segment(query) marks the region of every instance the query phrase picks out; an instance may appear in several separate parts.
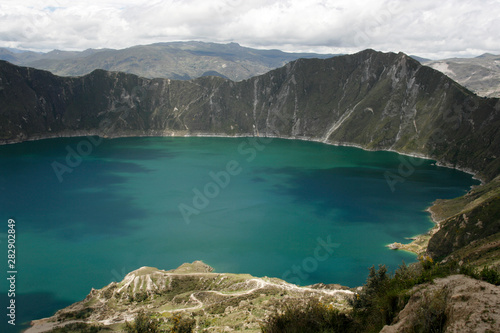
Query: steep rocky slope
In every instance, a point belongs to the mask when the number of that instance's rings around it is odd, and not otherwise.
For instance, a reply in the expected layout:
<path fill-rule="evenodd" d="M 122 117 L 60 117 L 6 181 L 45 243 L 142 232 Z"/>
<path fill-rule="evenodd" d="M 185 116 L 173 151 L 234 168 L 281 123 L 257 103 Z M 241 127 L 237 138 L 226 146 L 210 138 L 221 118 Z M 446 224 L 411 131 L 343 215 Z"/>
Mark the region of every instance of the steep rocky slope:
<path fill-rule="evenodd" d="M 326 59 L 299 59 L 269 73 L 237 83 L 220 78 L 206 77 L 190 81 L 177 81 L 165 79 L 145 79 L 134 75 L 97 70 L 86 76 L 77 78 L 57 77 L 47 72 L 14 66 L 5 62 L 0 62 L 0 142 L 5 143 L 55 136 L 93 134 L 110 137 L 132 135 L 198 135 L 203 134 L 273 136 L 303 138 L 332 143 L 356 145 L 370 149 L 395 150 L 401 152 L 428 156 L 448 165 L 476 171 L 487 180 L 497 175 L 500 165 L 500 106 L 498 99 L 480 98 L 439 72 L 424 66 L 404 54 L 384 53 L 367 50 L 356 54 Z"/>
<path fill-rule="evenodd" d="M 437 259 L 442 259 L 446 257 L 478 266 L 488 265 L 500 268 L 500 175 L 487 184 L 471 190 L 464 196 L 449 200 L 438 200 L 430 209 L 438 225 L 437 230 L 429 241 L 427 250 L 431 256 Z"/>

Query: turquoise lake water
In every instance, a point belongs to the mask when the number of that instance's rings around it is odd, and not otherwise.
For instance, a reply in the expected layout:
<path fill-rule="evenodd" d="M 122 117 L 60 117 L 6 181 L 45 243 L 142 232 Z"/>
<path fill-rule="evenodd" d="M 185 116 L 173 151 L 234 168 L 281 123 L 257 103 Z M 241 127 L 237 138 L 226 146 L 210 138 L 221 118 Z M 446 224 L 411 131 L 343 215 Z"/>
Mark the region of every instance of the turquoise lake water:
<path fill-rule="evenodd" d="M 143 266 L 173 269 L 185 262 L 203 260 L 218 271 L 277 277 L 302 285 L 320 282 L 342 284 L 352 287 L 364 284 L 370 266 L 384 263 L 393 271 L 402 261 L 415 262 L 415 256 L 405 252 L 388 250 L 385 245 L 427 231 L 432 225 L 426 209 L 436 198 L 451 198 L 464 194 L 476 181 L 469 175 L 459 171 L 435 166 L 433 161 L 412 158 L 389 152 L 369 152 L 354 148 L 329 146 L 321 143 L 276 139 L 222 138 L 152 138 L 115 139 L 81 138 L 54 139 L 0 146 L 0 181 L 1 243 L 5 253 L 4 274 L 7 278 L 7 220 L 16 220 L 16 330 L 23 322 L 51 315 L 56 310 L 84 298 L 92 287 L 101 288 L 112 281 L 120 281 L 128 272 Z M 4 277 L 1 290 L 3 303 L 7 307 L 8 283 Z M 6 316 L 1 325 L 6 328 Z"/>

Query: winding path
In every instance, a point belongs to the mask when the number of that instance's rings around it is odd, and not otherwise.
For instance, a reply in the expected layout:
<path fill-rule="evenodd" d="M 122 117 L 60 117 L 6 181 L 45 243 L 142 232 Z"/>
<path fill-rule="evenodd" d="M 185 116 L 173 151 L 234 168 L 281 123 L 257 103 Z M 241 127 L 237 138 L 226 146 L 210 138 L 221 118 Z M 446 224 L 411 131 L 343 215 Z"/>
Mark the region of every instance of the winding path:
<path fill-rule="evenodd" d="M 192 307 L 172 310 L 165 310 L 160 312 L 163 313 L 167 312 L 174 313 L 184 311 L 193 311 L 202 308 L 205 304 L 194 295 L 197 293 L 211 293 L 216 294 L 222 296 L 240 296 L 247 295 L 251 294 L 260 289 L 262 289 L 268 286 L 294 292 L 307 292 L 319 294 L 325 294 L 330 296 L 334 296 L 340 294 L 348 295 L 352 295 L 354 293 L 349 290 L 334 290 L 316 289 L 308 287 L 300 287 L 292 284 L 286 283 L 275 283 L 263 280 L 262 278 L 253 278 L 246 281 L 246 284 L 250 284 L 251 282 L 255 282 L 255 286 L 248 290 L 229 294 L 218 291 L 211 290 L 203 291 L 198 291 L 190 294 L 190 300 L 198 304 Z"/>

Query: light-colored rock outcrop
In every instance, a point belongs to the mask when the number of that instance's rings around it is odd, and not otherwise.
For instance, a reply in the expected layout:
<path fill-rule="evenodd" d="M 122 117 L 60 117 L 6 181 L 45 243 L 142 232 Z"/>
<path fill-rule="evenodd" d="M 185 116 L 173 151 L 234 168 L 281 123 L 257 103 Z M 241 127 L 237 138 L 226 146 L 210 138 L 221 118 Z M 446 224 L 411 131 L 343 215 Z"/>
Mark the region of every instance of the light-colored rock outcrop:
<path fill-rule="evenodd" d="M 475 332 L 500 332 L 500 287 L 461 275 L 453 275 L 448 277 L 434 280 L 433 284 L 426 284 L 415 287 L 414 292 L 405 308 L 398 315 L 394 324 L 383 328 L 381 333 L 390 333 L 413 332 L 413 328 L 424 321 L 432 318 L 431 312 L 444 314 L 444 332 L 450 333 Z"/>

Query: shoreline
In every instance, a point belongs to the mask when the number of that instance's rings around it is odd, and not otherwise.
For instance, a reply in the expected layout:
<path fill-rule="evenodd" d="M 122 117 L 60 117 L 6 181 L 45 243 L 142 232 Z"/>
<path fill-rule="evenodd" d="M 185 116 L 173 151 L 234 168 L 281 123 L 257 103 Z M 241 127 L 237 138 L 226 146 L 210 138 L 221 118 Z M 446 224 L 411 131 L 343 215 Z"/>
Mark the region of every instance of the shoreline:
<path fill-rule="evenodd" d="M 202 132 L 196 133 L 190 133 L 186 130 L 182 131 L 169 131 L 153 130 L 148 133 L 140 132 L 121 133 L 109 135 L 96 131 L 76 131 L 69 133 L 62 132 L 52 135 L 38 135 L 27 138 L 0 141 L 0 146 L 50 139 L 65 138 L 72 138 L 92 136 L 97 136 L 104 139 L 131 138 L 134 137 L 207 137 L 230 138 L 250 138 L 254 137 L 261 138 L 272 138 L 290 140 L 297 140 L 321 143 L 334 146 L 359 148 L 366 151 L 375 152 L 379 151 L 384 152 L 392 152 L 404 156 L 419 158 L 427 160 L 434 161 L 436 166 L 457 170 L 471 175 L 476 180 L 480 181 L 481 185 L 486 183 L 478 175 L 479 171 L 460 166 L 456 166 L 443 162 L 439 161 L 432 157 L 421 153 L 414 153 L 402 152 L 391 148 L 387 149 L 373 149 L 367 148 L 360 144 L 345 142 L 335 142 L 308 136 L 287 136 L 267 135 L 263 136 L 252 133 L 245 133 L 229 135 L 228 134 L 206 133 Z"/>
<path fill-rule="evenodd" d="M 430 210 L 432 206 L 426 209 L 425 211 L 430 212 L 431 216 L 429 216 L 430 221 L 435 224 L 426 232 L 409 238 L 407 238 L 413 240 L 409 243 L 403 244 L 404 243 L 394 242 L 386 245 L 387 248 L 394 251 L 403 251 L 412 253 L 418 256 L 427 255 L 427 249 L 428 243 L 430 239 L 440 228 L 440 224 L 433 219 L 431 210 Z"/>

